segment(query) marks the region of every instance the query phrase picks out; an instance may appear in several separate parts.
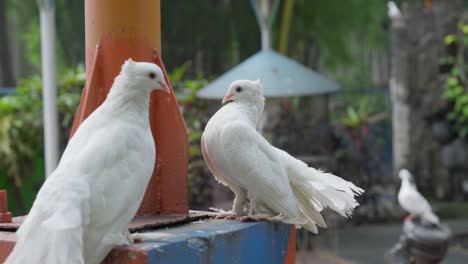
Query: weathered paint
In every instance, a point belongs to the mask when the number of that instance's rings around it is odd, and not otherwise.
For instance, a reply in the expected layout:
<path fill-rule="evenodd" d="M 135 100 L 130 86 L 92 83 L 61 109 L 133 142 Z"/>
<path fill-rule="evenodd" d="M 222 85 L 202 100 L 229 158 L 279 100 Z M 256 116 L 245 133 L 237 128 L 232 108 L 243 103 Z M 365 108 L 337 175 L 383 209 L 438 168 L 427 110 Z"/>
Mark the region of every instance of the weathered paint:
<path fill-rule="evenodd" d="M 295 264 L 296 250 L 296 229 L 294 225 L 293 225 L 290 231 L 290 235 L 288 244 L 288 248 L 286 258 L 284 263 L 287 264 Z"/>
<path fill-rule="evenodd" d="M 11 223 L 12 221 L 12 214 L 8 211 L 7 192 L 6 190 L 0 190 L 0 223 Z"/>
<path fill-rule="evenodd" d="M 115 263 L 119 264 L 136 263 L 261 263 L 284 263 L 291 264 L 295 263 L 295 229 L 288 225 L 280 223 L 257 222 L 245 223 L 236 221 L 204 219 L 166 228 L 154 229 L 153 221 L 147 217 L 139 217 L 129 225 L 130 230 L 152 230 L 151 233 L 158 235 L 159 239 L 155 241 L 143 243 L 137 243 L 128 247 L 117 247 L 109 255 L 104 263 Z M 15 230 L 24 219 L 24 217 L 14 218 L 12 224 L 1 225 L 0 229 L 6 232 L 0 232 L 0 263 L 9 255 L 16 241 Z M 198 219 L 208 217 L 211 213 L 192 211 L 189 219 Z M 173 221 L 177 220 L 177 215 L 169 217 Z"/>
<path fill-rule="evenodd" d="M 9 232 L 4 232 L 0 231 L 0 263 L 3 263 L 6 259 L 12 250 L 14 246 L 16 241 L 16 237 L 15 233 Z"/>
<path fill-rule="evenodd" d="M 119 73 L 121 66 L 126 59 L 131 58 L 136 61 L 154 62 L 161 66 L 167 80 L 167 75 L 164 69 L 160 55 L 160 4 L 160 0 L 85 0 L 85 6 L 87 83 L 76 115 L 71 137 L 82 121 L 104 101 L 116 75 Z M 187 190 L 188 142 L 188 133 L 182 116 L 179 110 L 175 96 L 171 87 L 171 94 L 166 94 L 158 91 L 151 94 L 150 103 L 150 115 L 151 127 L 157 148 L 157 159 L 152 178 L 149 184 L 139 211 L 137 215 L 152 215 L 160 213 L 188 213 Z"/>
<path fill-rule="evenodd" d="M 204 220 L 166 229 L 152 231 L 161 237 L 155 241 L 135 244 L 131 247 L 121 247 L 115 250 L 106 259 L 107 263 L 175 263 L 189 263 L 193 264 L 202 263 L 284 263 L 295 263 L 286 261 L 290 245 L 291 226 L 286 224 L 261 222 L 243 223 L 237 221 L 221 220 Z"/>

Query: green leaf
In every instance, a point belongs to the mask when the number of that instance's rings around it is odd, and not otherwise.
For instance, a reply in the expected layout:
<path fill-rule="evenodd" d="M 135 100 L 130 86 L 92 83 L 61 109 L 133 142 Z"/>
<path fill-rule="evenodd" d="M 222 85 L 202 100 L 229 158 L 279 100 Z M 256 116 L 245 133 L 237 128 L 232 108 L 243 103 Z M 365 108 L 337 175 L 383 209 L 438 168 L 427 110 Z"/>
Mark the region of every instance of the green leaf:
<path fill-rule="evenodd" d="M 450 35 L 445 36 L 444 41 L 446 45 L 449 45 L 455 42 L 456 38 L 457 37 L 453 34 L 448 34 Z"/>
<path fill-rule="evenodd" d="M 463 117 L 468 117 L 468 105 L 465 105 L 463 108 Z"/>
<path fill-rule="evenodd" d="M 455 66 L 455 67 L 452 68 L 451 72 L 452 76 L 459 76 L 460 74 L 460 68 Z"/>
<path fill-rule="evenodd" d="M 184 75 L 186 71 L 188 64 L 189 63 L 184 63 L 184 64 L 178 67 L 174 68 L 174 70 L 169 74 L 169 78 L 172 83 L 179 83 Z"/>
<path fill-rule="evenodd" d="M 454 77 L 451 77 L 447 79 L 446 83 L 450 86 L 455 86 L 459 84 L 459 83 L 458 79 Z"/>
<path fill-rule="evenodd" d="M 454 64 L 455 60 L 456 59 L 452 56 L 444 56 L 439 59 L 439 64 L 444 65 L 449 64 L 447 65 Z"/>

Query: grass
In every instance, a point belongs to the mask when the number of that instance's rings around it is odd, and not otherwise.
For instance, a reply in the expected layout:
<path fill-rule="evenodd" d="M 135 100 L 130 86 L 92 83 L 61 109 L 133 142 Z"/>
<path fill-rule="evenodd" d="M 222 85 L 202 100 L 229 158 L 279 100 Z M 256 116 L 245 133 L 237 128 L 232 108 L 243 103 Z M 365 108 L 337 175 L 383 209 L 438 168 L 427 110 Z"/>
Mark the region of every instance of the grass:
<path fill-rule="evenodd" d="M 456 202 L 452 201 L 448 202 L 442 202 L 439 201 L 435 202 L 430 202 L 433 207 L 435 212 L 440 218 L 447 219 L 468 218 L 468 202 Z"/>

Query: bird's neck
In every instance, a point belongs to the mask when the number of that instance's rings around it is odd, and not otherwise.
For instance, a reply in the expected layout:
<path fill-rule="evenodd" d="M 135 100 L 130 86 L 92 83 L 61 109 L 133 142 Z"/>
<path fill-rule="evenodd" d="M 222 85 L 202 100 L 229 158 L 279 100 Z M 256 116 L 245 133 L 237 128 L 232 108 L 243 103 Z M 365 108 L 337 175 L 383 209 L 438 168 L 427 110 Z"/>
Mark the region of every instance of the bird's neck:
<path fill-rule="evenodd" d="M 232 105 L 236 105 L 242 113 L 242 115 L 254 126 L 252 127 L 257 127 L 258 124 L 263 113 L 264 107 L 264 99 L 262 98 L 261 100 L 257 100 L 254 102 L 236 102 Z"/>
<path fill-rule="evenodd" d="M 402 187 L 411 187 L 415 189 L 416 189 L 416 186 L 411 183 L 408 179 L 404 179 L 402 182 Z"/>
<path fill-rule="evenodd" d="M 124 76 L 118 76 L 115 80 L 113 85 L 108 95 L 106 100 L 111 104 L 116 111 L 127 112 L 131 113 L 135 112 L 146 117 L 149 115 L 149 109 L 148 111 L 149 103 L 150 93 L 142 90 L 137 87 L 132 87 L 135 85 Z"/>

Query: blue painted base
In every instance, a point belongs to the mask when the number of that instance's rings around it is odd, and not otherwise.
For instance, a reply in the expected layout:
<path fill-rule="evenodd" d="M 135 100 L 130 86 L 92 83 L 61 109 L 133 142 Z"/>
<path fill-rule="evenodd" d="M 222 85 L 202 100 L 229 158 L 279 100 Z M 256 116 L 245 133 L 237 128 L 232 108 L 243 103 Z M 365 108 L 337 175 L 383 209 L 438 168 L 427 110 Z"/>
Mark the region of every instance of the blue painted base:
<path fill-rule="evenodd" d="M 287 251 L 290 234 L 291 226 L 286 224 L 261 222 L 242 223 L 234 220 L 203 220 L 175 227 L 153 231 L 151 232 L 158 236 L 157 241 L 138 243 L 132 247 L 146 252 L 147 263 L 191 263 L 195 264 L 200 263 L 284 263 Z"/>

